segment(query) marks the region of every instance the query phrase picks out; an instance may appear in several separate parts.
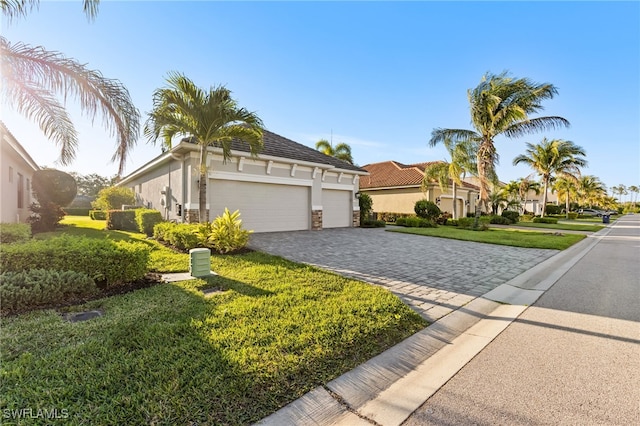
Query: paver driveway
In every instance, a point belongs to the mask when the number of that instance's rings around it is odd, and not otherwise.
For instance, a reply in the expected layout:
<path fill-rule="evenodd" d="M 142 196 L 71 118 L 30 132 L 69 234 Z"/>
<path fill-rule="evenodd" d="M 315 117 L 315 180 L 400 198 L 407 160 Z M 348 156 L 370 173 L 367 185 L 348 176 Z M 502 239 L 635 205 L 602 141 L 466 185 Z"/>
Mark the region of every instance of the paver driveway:
<path fill-rule="evenodd" d="M 434 321 L 511 279 L 557 253 L 557 250 L 519 248 L 389 232 L 381 229 L 341 228 L 318 231 L 302 231 L 253 234 L 249 246 L 254 249 L 281 256 L 294 261 L 311 264 L 350 277 L 382 286 L 390 290 L 429 321 Z"/>

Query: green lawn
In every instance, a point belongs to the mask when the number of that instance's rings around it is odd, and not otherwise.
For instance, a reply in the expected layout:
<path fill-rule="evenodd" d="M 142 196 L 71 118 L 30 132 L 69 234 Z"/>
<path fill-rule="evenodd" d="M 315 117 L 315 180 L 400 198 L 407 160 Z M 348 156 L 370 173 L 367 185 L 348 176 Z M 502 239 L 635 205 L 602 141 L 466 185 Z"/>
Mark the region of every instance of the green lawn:
<path fill-rule="evenodd" d="M 520 247 L 564 250 L 579 241 L 586 237 L 585 235 L 577 234 L 571 234 L 555 235 L 550 232 L 527 231 L 510 229 L 490 229 L 486 231 L 477 231 L 461 229 L 450 226 L 440 226 L 436 228 L 400 228 L 388 229 L 388 231 L 406 233 L 419 235 L 485 243 Z"/>
<path fill-rule="evenodd" d="M 220 276 L 206 280 L 197 279 L 171 284 L 163 284 L 118 296 L 93 301 L 72 310 L 101 309 L 105 316 L 85 322 L 69 324 L 54 309 L 0 319 L 1 357 L 0 410 L 28 408 L 67 410 L 70 424 L 251 424 L 309 391 L 349 370 L 426 326 L 422 319 L 388 291 L 311 267 L 257 252 L 242 255 L 212 256 L 211 266 Z M 99 231 L 105 222 L 80 220 L 70 217 L 64 232 L 116 239 L 146 240 L 143 234 Z M 146 239 L 156 253 L 154 267 L 157 271 L 187 269 L 187 257 Z M 219 288 L 224 290 L 205 298 L 202 289 Z"/>
<path fill-rule="evenodd" d="M 531 222 L 518 222 L 513 226 L 547 229 L 560 230 L 568 230 L 581 231 L 596 232 L 599 230 L 604 228 L 604 226 L 595 224 L 591 224 L 577 223 L 566 221 L 560 221 L 556 224 L 535 223 Z"/>

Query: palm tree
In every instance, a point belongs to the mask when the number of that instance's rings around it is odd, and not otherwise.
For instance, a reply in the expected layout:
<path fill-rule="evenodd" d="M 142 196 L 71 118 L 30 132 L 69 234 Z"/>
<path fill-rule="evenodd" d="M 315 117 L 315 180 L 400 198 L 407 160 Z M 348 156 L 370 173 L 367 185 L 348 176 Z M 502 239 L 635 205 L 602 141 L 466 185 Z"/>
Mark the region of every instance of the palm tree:
<path fill-rule="evenodd" d="M 516 79 L 509 77 L 506 72 L 498 75 L 486 74 L 476 88 L 468 91 L 471 113 L 471 124 L 475 130 L 437 128 L 433 130 L 429 144 L 434 146 L 448 138 L 455 142 L 466 141 L 473 143 L 476 147 L 481 204 L 486 208 L 488 199 L 490 181 L 496 179 L 495 168 L 498 161 L 498 155 L 494 142 L 495 137 L 502 135 L 511 138 L 539 131 L 569 126 L 569 122 L 564 118 L 555 116 L 530 118 L 530 115 L 543 109 L 541 102 L 546 99 L 552 99 L 557 93 L 557 89 L 552 84 L 546 83 L 541 84 L 535 83 L 526 78 Z"/>
<path fill-rule="evenodd" d="M 624 184 L 620 184 L 620 185 L 612 187 L 612 191 L 615 195 L 616 193 L 620 195 L 620 201 L 619 199 L 620 204 L 624 204 L 623 198 L 622 196 L 628 194 L 627 189 L 627 188 Z"/>
<path fill-rule="evenodd" d="M 234 138 L 249 144 L 251 156 L 255 156 L 263 148 L 263 139 L 262 122 L 256 114 L 238 106 L 236 102 L 231 96 L 231 92 L 223 86 L 213 87 L 207 92 L 200 89 L 187 77 L 179 73 L 170 73 L 167 79 L 168 87 L 157 89 L 153 95 L 153 110 L 148 115 L 144 131 L 149 140 L 154 143 L 161 138 L 164 147 L 170 148 L 174 137 L 181 136 L 200 146 L 199 189 L 199 222 L 206 222 L 207 157 L 209 152 L 208 147 L 221 148 L 224 162 L 231 158 L 231 145 Z"/>
<path fill-rule="evenodd" d="M 543 190 L 542 210 L 541 217 L 545 215 L 548 188 L 552 177 L 556 175 L 563 176 L 576 176 L 580 174 L 579 167 L 585 167 L 587 162 L 583 157 L 585 153 L 584 149 L 570 141 L 560 140 L 562 139 L 547 140 L 545 137 L 540 143 L 535 145 L 528 143 L 526 153 L 518 156 L 513 160 L 513 165 L 517 165 L 521 163 L 527 164 L 535 170 L 542 178 Z"/>
<path fill-rule="evenodd" d="M 569 175 L 565 175 L 554 180 L 552 187 L 552 191 L 557 193 L 559 198 L 565 198 L 565 206 L 566 218 L 569 219 L 570 207 L 570 201 L 572 196 L 578 196 L 577 185 L 579 180 L 573 176 Z"/>
<path fill-rule="evenodd" d="M 328 140 L 322 139 L 317 142 L 315 146 L 317 150 L 329 156 L 339 159 L 353 165 L 353 160 L 351 151 L 351 147 L 345 143 L 339 143 L 334 147 Z"/>
<path fill-rule="evenodd" d="M 515 198 L 513 198 L 513 194 L 508 191 L 510 190 L 506 187 L 504 187 L 498 190 L 494 189 L 489 194 L 489 199 L 488 201 L 491 208 L 491 212 L 493 215 L 497 215 L 500 209 L 520 208 L 520 202 Z"/>
<path fill-rule="evenodd" d="M 636 208 L 637 196 L 640 191 L 640 189 L 639 187 L 635 185 L 632 185 L 627 188 L 631 194 L 632 198 L 633 205 L 634 209 Z"/>
<path fill-rule="evenodd" d="M 453 210 L 452 215 L 454 220 L 458 219 L 457 204 L 457 186 L 462 184 L 461 175 L 464 180 L 466 173 L 476 174 L 477 172 L 472 146 L 468 143 L 461 143 L 455 144 L 450 140 L 445 140 L 444 144 L 451 158 L 450 162 L 445 161 L 433 163 L 425 168 L 422 185 L 423 189 L 433 181 L 437 181 L 440 188 L 443 193 L 448 190 L 448 186 L 450 181 L 452 182 Z"/>
<path fill-rule="evenodd" d="M 103 122 L 110 135 L 117 137 L 117 147 L 111 161 L 119 161 L 118 176 L 123 173 L 128 153 L 137 140 L 139 134 L 140 114 L 134 105 L 127 90 L 119 81 L 106 78 L 97 70 L 92 70 L 74 59 L 68 58 L 59 52 L 49 51 L 41 46 L 35 47 L 18 42 L 13 44 L 4 37 L 0 37 L 0 58 L 2 89 L 2 97 L 8 105 L 27 118 L 36 122 L 45 135 L 61 148 L 59 162 L 64 165 L 69 165 L 75 157 L 78 144 L 77 133 L 63 104 L 55 96 L 76 98 L 84 113 L 93 121 L 99 114 L 104 118 Z M 0 0 L 0 6 L 4 15 L 11 20 L 25 15 L 40 3 L 36 0 Z M 84 0 L 85 12 L 90 19 L 96 16 L 98 1 Z"/>
<path fill-rule="evenodd" d="M 604 185 L 597 176 L 590 175 L 584 175 L 578 181 L 578 195 L 580 198 L 582 205 L 597 206 L 606 195 L 606 190 Z"/>

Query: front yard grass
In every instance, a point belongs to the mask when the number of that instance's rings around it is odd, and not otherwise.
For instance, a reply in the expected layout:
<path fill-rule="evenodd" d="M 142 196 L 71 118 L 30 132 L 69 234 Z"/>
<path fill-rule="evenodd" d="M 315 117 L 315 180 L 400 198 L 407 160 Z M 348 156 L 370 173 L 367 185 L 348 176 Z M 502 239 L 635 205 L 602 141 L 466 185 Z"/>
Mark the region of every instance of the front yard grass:
<path fill-rule="evenodd" d="M 258 252 L 240 255 L 212 256 L 211 267 L 219 276 L 156 286 L 90 302 L 66 310 L 101 310 L 104 316 L 84 322 L 71 323 L 64 320 L 58 310 L 46 310 L 0 319 L 1 357 L 0 410 L 65 410 L 69 415 L 68 424 L 251 424 L 314 388 L 353 368 L 426 326 L 426 322 L 388 291 L 312 267 Z M 155 268 L 159 271 L 189 268 L 187 257 L 158 244 Z M 145 238 L 143 234 L 101 231 L 96 237 L 140 240 Z M 66 222 L 72 225 L 61 231 L 87 235 L 94 231 L 69 217 Z M 213 288 L 221 290 L 206 298 L 202 291 Z"/>
<path fill-rule="evenodd" d="M 554 235 L 554 233 L 549 233 L 534 231 L 527 231 L 511 229 L 491 229 L 484 231 L 477 231 L 462 229 L 450 226 L 440 226 L 436 228 L 403 228 L 387 229 L 391 232 L 397 232 L 427 236 L 485 243 L 520 247 L 563 250 L 583 239 L 586 235 L 576 234 L 570 234 Z"/>

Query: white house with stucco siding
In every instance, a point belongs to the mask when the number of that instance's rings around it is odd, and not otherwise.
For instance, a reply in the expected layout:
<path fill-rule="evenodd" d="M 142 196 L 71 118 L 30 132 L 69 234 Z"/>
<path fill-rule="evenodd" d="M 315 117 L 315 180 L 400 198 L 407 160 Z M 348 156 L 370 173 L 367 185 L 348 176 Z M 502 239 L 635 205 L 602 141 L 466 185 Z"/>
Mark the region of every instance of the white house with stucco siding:
<path fill-rule="evenodd" d="M 240 210 L 244 228 L 259 232 L 289 231 L 359 226 L 358 192 L 360 178 L 367 175 L 366 170 L 321 153 L 311 148 L 265 130 L 264 135 L 264 147 L 257 157 L 251 157 L 248 144 L 234 140 L 231 152 L 232 158 L 224 163 L 221 148 L 209 147 L 208 166 L 207 201 L 208 221 L 222 214 L 226 207 L 231 211 Z M 165 219 L 180 222 L 197 222 L 199 213 L 199 146 L 184 139 L 178 145 L 160 155 L 121 180 L 117 185 L 131 188 L 135 193 L 138 204 L 161 211 Z"/>
<path fill-rule="evenodd" d="M 40 168 L 4 124 L 0 120 L 0 141 L 1 145 L 0 166 L 0 223 L 8 223 L 25 222 L 30 214 L 29 207 L 35 200 L 32 195 L 31 184 L 33 173 Z"/>

